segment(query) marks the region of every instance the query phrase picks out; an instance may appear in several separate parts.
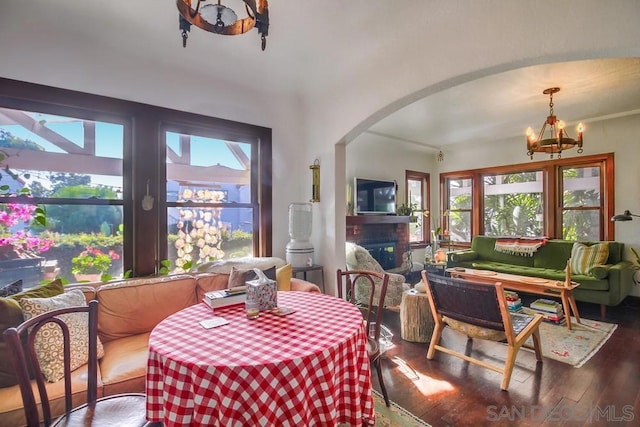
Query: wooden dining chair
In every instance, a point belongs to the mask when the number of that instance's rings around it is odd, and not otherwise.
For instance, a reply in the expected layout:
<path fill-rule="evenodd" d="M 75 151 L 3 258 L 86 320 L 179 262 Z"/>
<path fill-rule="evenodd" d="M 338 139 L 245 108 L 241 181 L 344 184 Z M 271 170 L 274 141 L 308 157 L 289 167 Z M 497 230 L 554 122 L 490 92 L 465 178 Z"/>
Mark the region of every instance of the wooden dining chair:
<path fill-rule="evenodd" d="M 422 275 L 435 324 L 427 355 L 427 359 L 433 359 L 436 350 L 446 353 L 502 374 L 501 389 L 507 391 L 519 348 L 525 347 L 534 349 L 537 361 L 542 361 L 539 326 L 543 319 L 541 315 L 529 315 L 509 312 L 501 283 L 481 283 L 441 276 L 423 271 Z M 474 338 L 506 342 L 507 346 L 507 356 L 503 366 L 497 366 L 445 347 L 439 343 L 445 325 L 467 335 L 470 340 Z M 531 336 L 533 341 L 533 346 L 525 345 L 525 341 Z"/>
<path fill-rule="evenodd" d="M 381 357 L 382 353 L 380 343 L 381 329 L 384 303 L 389 279 L 389 274 L 363 270 L 351 270 L 344 271 L 337 269 L 337 276 L 338 296 L 358 306 L 363 314 L 368 335 L 368 339 L 367 348 L 371 364 L 375 366 L 380 386 L 382 391 L 386 406 L 390 406 L 388 395 L 383 379 L 381 364 Z M 355 289 L 356 284 L 369 288 L 368 296 L 368 300 L 364 300 L 356 301 Z M 376 286 L 379 286 L 379 293 L 376 292 Z M 374 295 L 378 296 L 377 300 L 374 300 Z"/>
<path fill-rule="evenodd" d="M 18 381 L 23 402 L 28 427 L 49 426 L 141 426 L 152 425 L 146 421 L 146 398 L 144 394 L 135 393 L 114 395 L 98 399 L 97 322 L 98 301 L 92 300 L 88 305 L 58 309 L 35 316 L 16 327 L 7 329 L 4 333 L 10 356 Z M 44 378 L 35 349 L 35 337 L 42 327 L 48 324 L 56 324 L 61 328 L 64 346 L 64 377 L 59 381 L 64 381 L 65 399 L 65 413 L 56 420 L 52 420 L 52 413 Z M 72 407 L 71 366 L 71 337 L 68 326 L 59 316 L 74 313 L 86 313 L 88 324 L 88 355 L 86 403 L 77 407 Z M 38 402 L 41 402 L 42 424 L 39 418 Z"/>

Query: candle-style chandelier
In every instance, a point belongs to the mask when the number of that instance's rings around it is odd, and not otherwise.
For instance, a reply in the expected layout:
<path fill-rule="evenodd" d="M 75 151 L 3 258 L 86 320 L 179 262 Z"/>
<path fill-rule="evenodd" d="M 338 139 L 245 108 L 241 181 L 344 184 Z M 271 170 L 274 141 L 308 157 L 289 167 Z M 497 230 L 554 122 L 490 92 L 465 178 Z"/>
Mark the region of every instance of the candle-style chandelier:
<path fill-rule="evenodd" d="M 212 2 L 206 5 L 207 0 L 177 0 L 177 7 L 180 13 L 179 20 L 179 27 L 183 41 L 183 47 L 186 47 L 188 35 L 192 24 L 208 32 L 225 35 L 234 35 L 243 34 L 255 27 L 261 35 L 261 49 L 265 51 L 269 25 L 268 6 L 267 0 L 244 0 L 247 17 L 240 19 L 234 10 L 221 4 L 221 0 L 217 0 L 217 5 Z"/>
<path fill-rule="evenodd" d="M 527 154 L 533 159 L 533 153 L 549 153 L 551 158 L 553 158 L 555 153 L 559 159 L 563 150 L 569 149 L 578 146 L 577 153 L 582 153 L 584 125 L 580 122 L 576 129 L 578 136 L 577 140 L 570 137 L 565 127 L 564 121 L 558 120 L 554 113 L 553 95 L 561 90 L 559 87 L 553 87 L 544 90 L 542 94 L 549 95 L 550 99 L 549 105 L 550 111 L 549 115 L 546 119 L 538 135 L 537 140 L 534 136 L 533 130 L 530 126 L 526 131 L 527 143 Z M 545 139 L 545 131 L 549 125 L 549 137 Z"/>

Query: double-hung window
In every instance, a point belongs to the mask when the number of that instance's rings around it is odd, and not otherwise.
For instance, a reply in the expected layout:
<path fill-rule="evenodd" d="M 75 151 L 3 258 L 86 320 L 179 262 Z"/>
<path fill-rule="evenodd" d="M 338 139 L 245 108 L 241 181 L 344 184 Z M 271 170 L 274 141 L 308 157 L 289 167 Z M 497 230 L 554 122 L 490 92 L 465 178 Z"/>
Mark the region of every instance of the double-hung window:
<path fill-rule="evenodd" d="M 439 226 L 444 230 L 448 229 L 453 242 L 470 243 L 473 235 L 546 237 L 571 240 L 612 240 L 614 229 L 609 219 L 613 213 L 614 167 L 614 155 L 611 153 L 569 158 L 455 172 L 441 173 L 441 207 L 443 224 Z"/>
<path fill-rule="evenodd" d="M 405 171 L 405 187 L 407 192 L 406 197 L 410 206 L 414 207 L 418 210 L 414 213 L 415 217 L 409 224 L 409 238 L 410 244 L 418 246 L 422 244 L 426 245 L 430 238 L 429 218 L 430 202 L 430 178 L 429 174 L 415 171 Z"/>
<path fill-rule="evenodd" d="M 272 198 L 271 129 L 143 104 L 0 78 L 0 261 L 19 259 L 30 268 L 0 266 L 0 283 L 22 278 L 26 288 L 58 276 L 72 283 L 78 280 L 74 273 L 96 272 L 105 277 L 142 276 L 156 273 L 168 263 L 168 272 L 179 272 L 207 261 L 240 256 L 271 256 L 271 216 Z M 46 223 L 33 221 L 43 210 Z"/>

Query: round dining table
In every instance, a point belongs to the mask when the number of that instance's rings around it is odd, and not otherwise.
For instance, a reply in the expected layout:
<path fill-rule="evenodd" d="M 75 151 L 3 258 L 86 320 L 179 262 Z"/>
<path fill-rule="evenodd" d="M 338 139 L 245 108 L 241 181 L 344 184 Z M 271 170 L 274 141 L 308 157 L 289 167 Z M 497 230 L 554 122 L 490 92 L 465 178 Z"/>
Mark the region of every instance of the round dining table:
<path fill-rule="evenodd" d="M 149 339 L 149 353 L 146 379 L 147 419 L 153 422 L 161 421 L 167 426 L 330 426 L 341 424 L 359 426 L 373 423 L 375 419 L 366 331 L 360 310 L 348 302 L 330 295 L 288 291 L 277 293 L 278 306 L 293 309 L 292 313 L 282 316 L 266 310 L 256 319 L 247 319 L 243 304 L 212 309 L 204 303 L 194 305 L 167 317 L 154 328 Z M 223 318 L 230 323 L 207 329 L 199 323 L 215 316 Z"/>

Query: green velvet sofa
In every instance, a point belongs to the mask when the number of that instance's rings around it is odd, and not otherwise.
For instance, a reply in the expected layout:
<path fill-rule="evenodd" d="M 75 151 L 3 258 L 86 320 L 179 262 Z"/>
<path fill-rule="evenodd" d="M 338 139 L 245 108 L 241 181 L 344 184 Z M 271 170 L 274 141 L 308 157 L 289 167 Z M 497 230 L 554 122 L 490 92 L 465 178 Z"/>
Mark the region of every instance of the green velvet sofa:
<path fill-rule="evenodd" d="M 447 267 L 461 267 L 491 270 L 504 273 L 538 277 L 555 280 L 564 280 L 567 261 L 570 257 L 574 241 L 558 240 L 549 240 L 535 252 L 533 256 L 527 256 L 515 255 L 499 252 L 494 249 L 497 238 L 485 236 L 473 236 L 471 249 L 448 252 Z M 572 275 L 572 280 L 581 284 L 574 292 L 576 300 L 586 302 L 600 304 L 602 317 L 606 315 L 606 306 L 617 306 L 632 291 L 634 270 L 633 263 L 622 259 L 624 247 L 624 243 L 609 241 L 609 256 L 606 264 L 592 268 L 589 275 Z"/>

